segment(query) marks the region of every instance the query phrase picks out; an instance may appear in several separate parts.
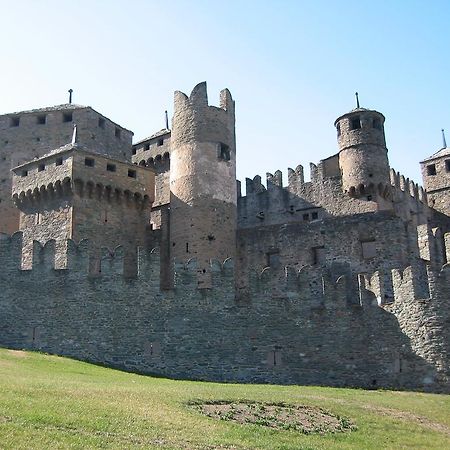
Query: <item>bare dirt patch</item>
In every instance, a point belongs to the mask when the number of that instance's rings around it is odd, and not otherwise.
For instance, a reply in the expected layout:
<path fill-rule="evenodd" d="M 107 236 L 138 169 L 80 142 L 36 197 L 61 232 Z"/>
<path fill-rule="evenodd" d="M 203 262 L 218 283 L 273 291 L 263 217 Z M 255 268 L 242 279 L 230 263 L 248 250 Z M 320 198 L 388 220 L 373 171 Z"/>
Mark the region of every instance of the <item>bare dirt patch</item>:
<path fill-rule="evenodd" d="M 254 402 L 229 402 L 197 403 L 192 405 L 203 414 L 216 419 L 236 422 L 240 424 L 253 424 L 281 430 L 292 430 L 306 434 L 317 433 L 321 434 L 352 431 L 356 429 L 355 425 L 350 419 L 333 414 L 319 407 L 312 406 L 292 405 L 282 403 L 278 404 L 274 404 Z"/>
<path fill-rule="evenodd" d="M 19 358 L 27 358 L 28 356 L 27 352 L 19 350 L 8 350 L 8 354 L 12 355 Z"/>

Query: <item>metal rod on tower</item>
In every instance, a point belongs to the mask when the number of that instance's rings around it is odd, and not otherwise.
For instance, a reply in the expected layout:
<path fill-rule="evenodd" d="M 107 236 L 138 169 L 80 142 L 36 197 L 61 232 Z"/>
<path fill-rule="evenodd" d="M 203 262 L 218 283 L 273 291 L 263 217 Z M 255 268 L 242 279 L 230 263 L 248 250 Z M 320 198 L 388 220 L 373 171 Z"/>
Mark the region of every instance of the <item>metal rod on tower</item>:
<path fill-rule="evenodd" d="M 72 102 L 72 96 L 73 90 L 71 89 L 68 90 L 69 96 L 69 104 L 73 103 Z"/>
<path fill-rule="evenodd" d="M 360 108 L 359 97 L 358 92 L 355 92 L 356 100 L 357 108 Z"/>
<path fill-rule="evenodd" d="M 444 129 L 441 130 L 442 134 L 443 144 L 443 148 L 447 148 L 446 140 L 445 136 L 445 132 Z"/>
<path fill-rule="evenodd" d="M 168 112 L 166 109 L 165 114 L 165 127 L 168 131 L 169 127 L 169 121 L 168 116 Z"/>

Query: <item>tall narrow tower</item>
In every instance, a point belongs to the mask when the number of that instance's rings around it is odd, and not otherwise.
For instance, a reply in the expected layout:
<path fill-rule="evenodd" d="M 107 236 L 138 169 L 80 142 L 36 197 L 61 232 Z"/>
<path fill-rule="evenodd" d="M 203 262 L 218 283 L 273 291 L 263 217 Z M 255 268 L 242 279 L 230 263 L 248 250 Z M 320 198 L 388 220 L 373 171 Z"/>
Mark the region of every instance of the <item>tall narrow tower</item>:
<path fill-rule="evenodd" d="M 170 195 L 170 247 L 172 260 L 185 260 L 195 257 L 198 261 L 199 272 L 208 272 L 210 259 L 224 260 L 235 255 L 236 245 L 237 202 L 236 181 L 235 114 L 234 102 L 228 89 L 222 90 L 220 94 L 220 107 L 208 106 L 206 82 L 202 82 L 195 87 L 189 97 L 179 91 L 175 92 L 173 126 L 171 148 Z"/>
<path fill-rule="evenodd" d="M 376 201 L 378 197 L 389 198 L 390 192 L 389 165 L 384 130 L 384 116 L 379 112 L 362 108 L 357 108 L 339 117 L 335 122 L 337 131 L 339 150 L 339 164 L 342 175 L 343 191 L 356 198 Z"/>

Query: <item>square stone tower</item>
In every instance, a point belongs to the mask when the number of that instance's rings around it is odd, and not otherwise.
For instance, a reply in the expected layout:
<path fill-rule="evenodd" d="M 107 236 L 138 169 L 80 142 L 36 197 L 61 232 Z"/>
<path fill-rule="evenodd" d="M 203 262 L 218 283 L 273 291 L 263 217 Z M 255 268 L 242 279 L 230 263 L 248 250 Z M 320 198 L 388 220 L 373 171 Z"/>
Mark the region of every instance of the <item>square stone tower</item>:
<path fill-rule="evenodd" d="M 24 234 L 23 268 L 30 268 L 32 261 L 33 240 L 44 243 L 52 239 L 56 240 L 57 256 L 56 267 L 65 267 L 65 253 L 66 239 L 80 240 L 85 239 L 92 239 L 91 259 L 98 262 L 101 247 L 112 249 L 121 244 L 124 248 L 126 257 L 132 259 L 137 245 L 143 245 L 149 218 L 151 205 L 154 199 L 154 173 L 152 169 L 138 166 L 93 152 L 82 145 L 76 143 L 63 146 L 39 158 L 13 168 L 13 177 L 12 198 L 20 213 L 20 228 Z M 102 270 L 97 263 L 91 270 Z"/>

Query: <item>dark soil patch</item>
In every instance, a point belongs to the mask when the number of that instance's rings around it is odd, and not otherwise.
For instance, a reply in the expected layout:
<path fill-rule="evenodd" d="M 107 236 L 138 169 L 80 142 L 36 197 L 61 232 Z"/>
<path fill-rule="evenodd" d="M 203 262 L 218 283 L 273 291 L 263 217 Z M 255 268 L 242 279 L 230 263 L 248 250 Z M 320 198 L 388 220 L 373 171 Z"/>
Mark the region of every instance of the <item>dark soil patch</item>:
<path fill-rule="evenodd" d="M 232 421 L 242 424 L 253 424 L 281 430 L 292 430 L 306 434 L 317 433 L 321 434 L 351 431 L 356 429 L 355 424 L 347 418 L 333 414 L 319 407 L 312 406 L 292 405 L 282 403 L 276 404 L 238 401 L 240 402 L 229 402 L 197 403 L 193 406 L 202 413 L 210 417 L 221 420 Z"/>

